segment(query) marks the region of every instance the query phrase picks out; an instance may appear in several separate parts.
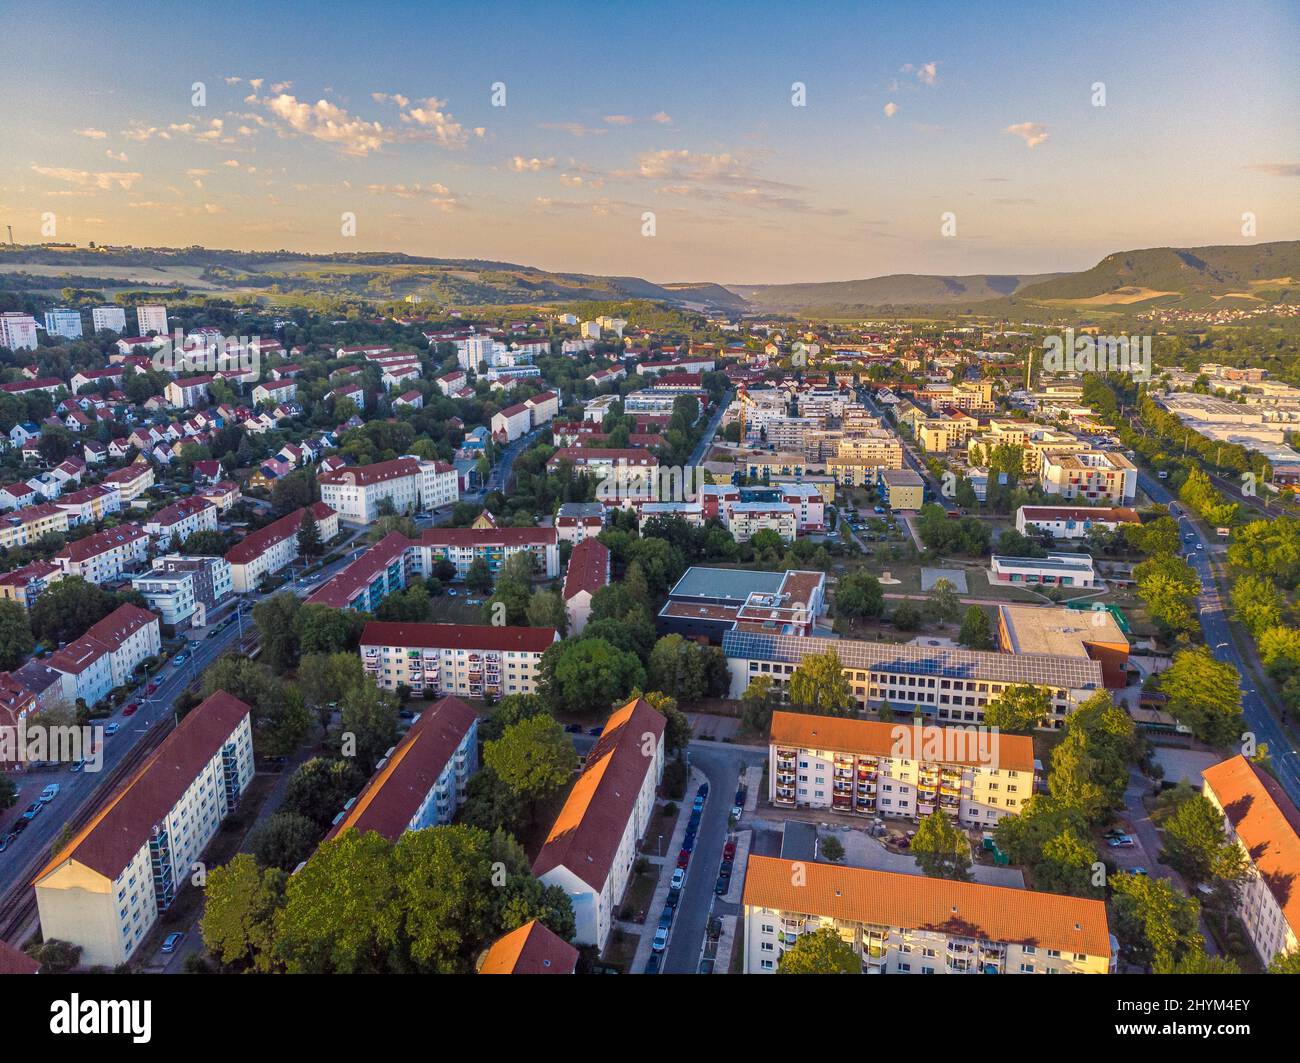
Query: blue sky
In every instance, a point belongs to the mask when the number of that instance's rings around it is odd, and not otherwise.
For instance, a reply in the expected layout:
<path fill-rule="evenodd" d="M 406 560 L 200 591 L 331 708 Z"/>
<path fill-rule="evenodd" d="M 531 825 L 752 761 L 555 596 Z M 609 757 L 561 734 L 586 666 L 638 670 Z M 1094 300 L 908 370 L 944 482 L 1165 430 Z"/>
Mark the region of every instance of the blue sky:
<path fill-rule="evenodd" d="M 836 279 L 899 272 L 1026 272 L 1084 268 L 1111 251 L 1144 246 L 1251 242 L 1300 236 L 1300 74 L 1294 59 L 1300 12 L 1294 4 L 818 4 L 691 4 L 213 4 L 25 4 L 0 9 L 0 33 L 25 61 L 0 69 L 0 115 L 7 149 L 0 161 L 0 206 L 18 241 L 38 241 L 42 215 L 53 213 L 59 240 L 306 250 L 398 250 L 416 254 L 500 259 L 556 269 L 743 283 Z M 1241 235 L 1242 213 L 1256 216 L 1256 236 Z M 194 81 L 206 86 L 206 106 L 191 105 Z M 505 83 L 505 107 L 492 107 L 493 83 Z M 940 235 L 943 214 L 956 215 L 956 235 Z M 806 106 L 792 106 L 793 83 L 806 85 Z M 356 236 L 342 235 L 343 213 L 356 215 Z M 1105 107 L 1093 106 L 1094 82 L 1105 83 Z M 654 212 L 654 236 L 643 235 L 645 211 Z"/>

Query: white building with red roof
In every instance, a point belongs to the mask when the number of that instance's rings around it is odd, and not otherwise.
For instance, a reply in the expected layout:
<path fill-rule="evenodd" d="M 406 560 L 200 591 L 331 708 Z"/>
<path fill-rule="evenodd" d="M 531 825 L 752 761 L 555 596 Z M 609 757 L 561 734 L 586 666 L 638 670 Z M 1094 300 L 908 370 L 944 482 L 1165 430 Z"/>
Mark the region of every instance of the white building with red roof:
<path fill-rule="evenodd" d="M 97 585 L 116 579 L 126 571 L 144 562 L 147 554 L 148 536 L 137 524 L 127 523 L 66 544 L 53 558 L 66 576 L 78 576 Z"/>
<path fill-rule="evenodd" d="M 609 585 L 611 577 L 610 550 L 596 538 L 588 538 L 578 543 L 571 554 L 562 593 L 570 624 L 569 633 L 576 636 L 581 633 L 590 616 L 593 596 L 602 588 Z"/>
<path fill-rule="evenodd" d="M 277 572 L 298 557 L 298 534 L 301 528 L 306 510 L 301 508 L 248 535 L 224 555 L 231 567 L 231 578 L 235 594 L 256 590 L 264 578 Z M 309 508 L 317 522 L 321 542 L 326 543 L 338 534 L 338 517 L 334 510 L 323 502 L 316 502 Z"/>
<path fill-rule="evenodd" d="M 365 625 L 359 645 L 365 674 L 386 690 L 405 685 L 412 693 L 430 697 L 453 694 L 465 697 L 503 696 L 535 693 L 541 656 L 560 636 L 554 628 L 424 623 L 395 623 L 374 621 Z"/>

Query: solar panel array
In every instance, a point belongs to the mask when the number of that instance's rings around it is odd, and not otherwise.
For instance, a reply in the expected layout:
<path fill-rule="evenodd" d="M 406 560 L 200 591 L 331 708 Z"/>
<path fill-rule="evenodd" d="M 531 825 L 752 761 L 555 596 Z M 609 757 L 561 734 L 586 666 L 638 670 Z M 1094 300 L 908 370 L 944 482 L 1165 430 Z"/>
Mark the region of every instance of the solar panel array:
<path fill-rule="evenodd" d="M 906 644 L 890 644 L 853 640 L 804 637 L 735 630 L 725 633 L 722 646 L 728 658 L 774 661 L 798 665 L 804 657 L 834 650 L 846 669 L 1006 683 L 1042 685 L 1059 689 L 1100 689 L 1104 685 L 1100 663 L 1090 658 L 1039 654 L 1008 654 Z"/>

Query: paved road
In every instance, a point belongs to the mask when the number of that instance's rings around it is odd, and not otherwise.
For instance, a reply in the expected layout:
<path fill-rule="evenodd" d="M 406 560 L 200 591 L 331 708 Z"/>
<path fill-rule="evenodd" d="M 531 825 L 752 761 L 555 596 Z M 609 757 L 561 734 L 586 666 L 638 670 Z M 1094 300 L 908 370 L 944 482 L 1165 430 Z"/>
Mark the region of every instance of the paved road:
<path fill-rule="evenodd" d="M 891 428 L 899 440 L 902 446 L 905 464 L 920 475 L 928 487 L 932 496 L 930 500 L 939 504 L 949 511 L 957 510 L 955 502 L 943 494 L 942 485 L 934 478 L 924 462 L 916 446 L 904 436 L 900 430 Z M 864 386 L 858 390 L 859 398 L 875 416 L 881 418 L 882 423 L 888 423 L 882 411 L 876 403 L 870 389 Z"/>
<path fill-rule="evenodd" d="M 1228 606 L 1221 596 L 1211 568 L 1210 553 L 1217 539 L 1211 540 L 1197 522 L 1189 518 L 1187 511 L 1160 482 L 1140 472 L 1138 478 L 1139 486 L 1154 501 L 1168 506 L 1177 519 L 1182 535 L 1193 535 L 1194 539 L 1185 543 L 1192 565 L 1201 581 L 1200 618 L 1206 644 L 1217 659 L 1233 666 L 1241 678 L 1243 712 L 1249 728 L 1259 742 L 1267 743 L 1276 773 L 1291 799 L 1300 804 L 1300 757 L 1254 685 L 1254 680 L 1233 637 L 1228 620 Z"/>
<path fill-rule="evenodd" d="M 698 967 L 708 920 L 715 902 L 714 890 L 726 837 L 731 804 L 744 767 L 751 764 L 763 764 L 764 753 L 748 752 L 714 743 L 692 742 L 688 750 L 690 762 L 708 778 L 710 788 L 682 896 L 666 952 L 663 971 L 670 974 L 695 974 Z M 687 799 L 693 801 L 693 790 L 688 790 Z"/>
<path fill-rule="evenodd" d="M 492 468 L 485 484 L 480 490 L 466 496 L 465 500 L 480 500 L 492 491 L 496 490 L 504 492 L 507 488 L 512 467 L 519 454 L 534 442 L 547 426 L 543 424 L 510 443 L 498 456 L 497 462 Z"/>
<path fill-rule="evenodd" d="M 734 397 L 734 391 L 728 391 L 719 402 L 705 431 L 687 463 L 688 468 L 700 465 L 703 461 L 713 440 L 722 417 Z"/>

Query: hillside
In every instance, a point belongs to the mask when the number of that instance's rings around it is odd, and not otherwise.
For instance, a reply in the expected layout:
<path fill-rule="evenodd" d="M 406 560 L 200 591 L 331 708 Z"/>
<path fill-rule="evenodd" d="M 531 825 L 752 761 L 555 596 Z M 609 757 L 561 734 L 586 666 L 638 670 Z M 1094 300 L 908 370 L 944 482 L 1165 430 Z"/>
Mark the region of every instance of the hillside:
<path fill-rule="evenodd" d="M 1070 275 L 1062 274 L 937 276 L 909 274 L 898 274 L 875 278 L 835 282 L 774 285 L 729 285 L 731 290 L 744 298 L 756 309 L 779 311 L 799 310 L 814 306 L 869 307 L 915 305 L 967 304 L 1016 294 L 1026 287 Z"/>

